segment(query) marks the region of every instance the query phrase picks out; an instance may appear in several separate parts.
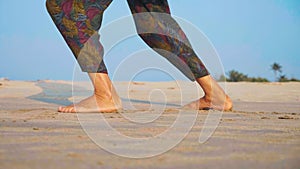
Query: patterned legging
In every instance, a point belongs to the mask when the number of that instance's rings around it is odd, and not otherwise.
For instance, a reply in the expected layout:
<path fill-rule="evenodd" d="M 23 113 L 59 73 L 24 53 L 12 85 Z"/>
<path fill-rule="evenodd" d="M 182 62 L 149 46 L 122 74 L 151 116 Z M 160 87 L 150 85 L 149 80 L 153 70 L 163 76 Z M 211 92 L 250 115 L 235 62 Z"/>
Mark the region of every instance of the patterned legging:
<path fill-rule="evenodd" d="M 149 46 L 158 53 L 166 58 L 191 80 L 205 76 L 209 74 L 208 71 L 193 50 L 185 34 L 175 20 L 171 17 L 169 7 L 167 0 L 127 0 L 128 4 L 133 15 L 137 31 L 139 35 L 144 41 Z M 103 13 L 113 0 L 47 0 L 46 3 L 47 9 L 55 24 L 73 53 L 83 71 L 93 73 L 107 73 L 107 70 L 102 58 L 104 53 L 103 47 L 100 42 L 98 32 L 101 26 Z"/>

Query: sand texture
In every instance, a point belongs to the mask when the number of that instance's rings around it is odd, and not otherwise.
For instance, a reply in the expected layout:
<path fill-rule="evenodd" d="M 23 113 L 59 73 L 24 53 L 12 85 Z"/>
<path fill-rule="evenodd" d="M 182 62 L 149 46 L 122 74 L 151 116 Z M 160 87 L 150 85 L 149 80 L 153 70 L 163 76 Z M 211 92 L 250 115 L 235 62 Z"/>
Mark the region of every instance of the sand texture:
<path fill-rule="evenodd" d="M 199 111 L 195 124 L 184 140 L 172 149 L 158 156 L 142 159 L 135 159 L 120 157 L 104 150 L 92 141 L 82 128 L 76 114 L 65 114 L 56 112 L 58 105 L 66 105 L 72 103 L 72 83 L 61 81 L 38 81 L 30 82 L 1 80 L 0 85 L 0 169 L 46 169 L 61 168 L 65 169 L 94 168 L 122 169 L 149 168 L 178 169 L 185 168 L 230 168 L 234 169 L 247 168 L 264 168 L 277 169 L 282 168 L 295 169 L 300 168 L 300 83 L 226 83 L 227 92 L 232 98 L 234 102 L 234 109 L 230 112 L 224 112 L 217 129 L 207 142 L 202 144 L 198 142 L 200 132 L 209 111 Z M 166 124 L 171 123 L 175 120 L 178 113 L 178 107 L 181 103 L 178 97 L 179 88 L 172 82 L 137 82 L 132 84 L 132 88 L 129 89 L 130 97 L 135 104 L 145 109 L 150 104 L 147 91 L 151 89 L 159 88 L 163 89 L 168 97 L 167 107 L 158 120 L 159 125 L 142 125 L 135 127 L 127 122 L 120 113 L 104 114 L 105 118 L 121 132 L 131 137 L 151 137 L 166 130 Z M 193 85 L 189 83 L 185 85 L 184 94 L 187 99 L 182 102 L 187 102 L 196 98 L 202 94 L 200 89 L 198 94 L 187 85 Z M 115 83 L 119 93 L 123 99 L 124 105 L 128 105 L 129 100 L 123 97 L 128 93 L 124 82 Z M 83 97 L 80 93 L 85 85 L 77 82 L 76 93 L 78 98 Z M 157 97 L 155 103 L 159 105 L 161 97 L 154 94 L 153 97 Z M 104 136 L 108 133 L 100 128 L 99 130 Z M 145 150 L 153 148 L 145 146 Z M 134 115 L 133 111 L 128 114 Z"/>

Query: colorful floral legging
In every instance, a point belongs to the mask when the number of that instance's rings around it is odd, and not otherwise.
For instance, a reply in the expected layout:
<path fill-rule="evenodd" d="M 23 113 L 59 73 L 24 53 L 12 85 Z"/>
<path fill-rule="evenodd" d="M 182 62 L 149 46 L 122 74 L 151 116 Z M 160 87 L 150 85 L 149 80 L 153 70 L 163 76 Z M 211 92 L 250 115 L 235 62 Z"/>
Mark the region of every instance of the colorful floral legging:
<path fill-rule="evenodd" d="M 208 71 L 193 50 L 185 34 L 175 20 L 171 17 L 169 7 L 167 0 L 127 0 L 129 6 L 133 16 L 138 34 L 144 41 L 148 45 L 154 50 L 166 58 L 191 80 L 205 76 L 209 74 Z M 106 67 L 103 61 L 104 50 L 99 40 L 100 36 L 98 32 L 101 26 L 103 13 L 113 0 L 47 0 L 46 3 L 47 9 L 50 15 L 78 62 L 82 70 L 81 71 L 94 73 L 96 72 L 107 73 Z"/>

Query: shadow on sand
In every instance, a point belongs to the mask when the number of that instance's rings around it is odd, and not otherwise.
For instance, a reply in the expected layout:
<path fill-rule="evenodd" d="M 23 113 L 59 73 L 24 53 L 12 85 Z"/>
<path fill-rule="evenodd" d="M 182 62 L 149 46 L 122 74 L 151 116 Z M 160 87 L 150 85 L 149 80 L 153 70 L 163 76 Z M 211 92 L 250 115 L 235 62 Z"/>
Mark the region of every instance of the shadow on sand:
<path fill-rule="evenodd" d="M 36 82 L 36 86 L 40 87 L 42 90 L 42 92 L 28 97 L 26 98 L 43 102 L 55 104 L 60 105 L 69 105 L 74 103 L 69 100 L 73 95 L 72 94 L 72 85 L 68 84 L 57 83 L 40 81 Z M 151 101 L 134 99 L 122 98 L 121 99 L 124 104 L 131 103 L 141 104 L 152 105 L 150 104 L 157 105 L 164 105 L 172 107 L 180 107 L 180 104 L 168 103 L 159 102 Z M 87 91 L 86 89 L 78 87 L 76 87 L 76 96 L 87 96 L 87 92 L 93 93 L 91 91 Z"/>

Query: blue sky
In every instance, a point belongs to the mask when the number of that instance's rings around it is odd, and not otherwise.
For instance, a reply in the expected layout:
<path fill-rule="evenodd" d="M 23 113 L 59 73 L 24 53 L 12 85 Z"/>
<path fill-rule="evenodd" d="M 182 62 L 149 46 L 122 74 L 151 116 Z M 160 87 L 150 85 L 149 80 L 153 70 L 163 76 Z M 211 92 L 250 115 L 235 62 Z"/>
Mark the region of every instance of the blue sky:
<path fill-rule="evenodd" d="M 270 70 L 270 66 L 273 62 L 277 62 L 282 65 L 284 74 L 288 77 L 295 77 L 300 79 L 300 70 L 299 66 L 300 60 L 300 1 L 296 0 L 192 0 L 185 1 L 183 0 L 169 0 L 171 11 L 173 15 L 184 19 L 192 23 L 208 37 L 215 47 L 219 55 L 226 72 L 233 69 L 242 72 L 251 76 L 259 76 L 274 80 L 273 72 Z M 0 35 L 0 77 L 5 77 L 16 80 L 58 79 L 71 80 L 75 62 L 74 58 L 56 29 L 45 9 L 45 2 L 42 0 L 34 1 L 8 0 L 0 0 L 0 24 L 1 28 Z M 130 14 L 126 0 L 114 0 L 106 12 L 104 16 L 103 26 L 116 19 Z M 110 72 L 114 71 L 114 63 L 120 61 L 120 57 L 116 56 L 111 58 L 106 62 Z M 142 40 L 136 42 L 142 44 Z M 120 52 L 115 55 L 123 54 Z"/>

